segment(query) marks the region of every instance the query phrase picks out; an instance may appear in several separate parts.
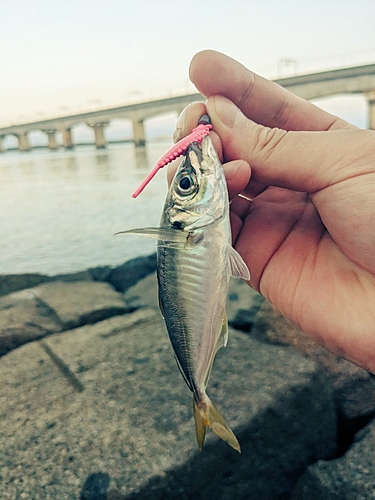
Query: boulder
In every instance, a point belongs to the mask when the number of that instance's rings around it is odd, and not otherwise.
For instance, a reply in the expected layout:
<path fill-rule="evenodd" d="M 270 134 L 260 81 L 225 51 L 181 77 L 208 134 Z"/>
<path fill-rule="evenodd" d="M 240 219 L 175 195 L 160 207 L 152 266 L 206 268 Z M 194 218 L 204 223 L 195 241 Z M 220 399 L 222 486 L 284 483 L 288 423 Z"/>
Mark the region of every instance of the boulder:
<path fill-rule="evenodd" d="M 96 322 L 112 316 L 125 313 L 129 310 L 120 294 L 115 291 L 109 284 L 97 282 L 83 281 L 70 283 L 64 282 L 54 282 L 41 285 L 33 290 L 33 293 L 56 314 L 62 324 L 64 329 L 69 329 L 86 324 Z"/>
<path fill-rule="evenodd" d="M 117 291 L 122 292 L 126 291 L 129 288 L 137 283 L 138 281 L 156 270 L 156 253 L 148 256 L 143 256 L 133 259 L 114 269 L 110 272 L 106 279 Z"/>
<path fill-rule="evenodd" d="M 351 443 L 356 432 L 369 422 L 375 415 L 375 377 L 363 369 L 329 352 L 303 333 L 299 328 L 280 314 L 268 301 L 263 301 L 254 320 L 250 335 L 263 342 L 279 345 L 291 346 L 307 358 L 315 361 L 330 381 L 334 391 L 335 402 L 338 414 L 338 422 L 339 454 L 343 453 Z"/>
<path fill-rule="evenodd" d="M 12 293 L 0 298 L 0 356 L 23 344 L 50 334 L 85 324 L 95 322 L 119 314 L 123 314 L 129 310 L 121 294 L 117 293 L 109 284 L 96 282 L 77 282 L 69 283 L 53 281 L 36 287 Z"/>
<path fill-rule="evenodd" d="M 345 455 L 338 459 L 330 461 L 321 461 L 309 467 L 299 480 L 295 488 L 292 496 L 292 500 L 314 500 L 318 499 L 331 500 L 369 500 L 375 498 L 375 463 L 373 459 L 375 452 L 375 422 L 373 422 L 357 434 L 354 442 Z"/>
<path fill-rule="evenodd" d="M 51 281 L 52 277 L 45 275 L 37 273 L 27 273 L 25 274 L 18 274 L 0 275 L 0 297 L 22 289 L 31 288 L 45 282 Z"/>
<path fill-rule="evenodd" d="M 130 307 L 134 310 L 141 308 L 151 307 L 156 310 L 159 310 L 158 293 L 158 289 L 156 272 L 153 272 L 144 278 L 140 280 L 134 285 L 127 289 L 124 294 L 124 298 L 129 307 Z"/>
<path fill-rule="evenodd" d="M 210 396 L 237 435 L 243 449 L 240 455 L 209 431 L 202 453 L 197 451 L 192 413 L 192 397 L 177 368 L 162 319 L 155 309 L 144 308 L 131 313 L 50 336 L 46 339 L 23 346 L 0 359 L 0 421 L 4 423 L 0 431 L 1 469 L 0 498 L 49 499 L 143 499 L 210 498 L 268 500 L 284 499 L 301 473 L 314 461 L 333 457 L 336 451 L 336 419 L 332 392 L 325 378 L 312 362 L 284 347 L 267 345 L 231 329 L 228 346 L 217 354 L 208 390 Z"/>
<path fill-rule="evenodd" d="M 63 326 L 60 320 L 33 292 L 34 289 L 21 291 L 12 293 L 0 299 L 0 356 L 23 344 L 45 336 L 54 332 L 58 332 L 62 330 Z"/>

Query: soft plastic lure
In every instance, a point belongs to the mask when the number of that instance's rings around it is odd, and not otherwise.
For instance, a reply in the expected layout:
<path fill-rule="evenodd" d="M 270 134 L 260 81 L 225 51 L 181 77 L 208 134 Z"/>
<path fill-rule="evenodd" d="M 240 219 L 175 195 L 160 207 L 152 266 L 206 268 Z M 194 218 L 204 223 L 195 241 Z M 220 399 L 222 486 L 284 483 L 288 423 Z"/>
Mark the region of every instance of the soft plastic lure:
<path fill-rule="evenodd" d="M 202 142 L 203 138 L 209 134 L 212 127 L 209 116 L 204 114 L 200 119 L 198 125 L 190 134 L 179 141 L 166 152 L 160 159 L 155 166 L 140 185 L 134 192 L 131 197 L 135 198 L 138 196 L 161 168 L 170 163 L 175 159 L 184 154 L 184 153 L 192 142 Z"/>

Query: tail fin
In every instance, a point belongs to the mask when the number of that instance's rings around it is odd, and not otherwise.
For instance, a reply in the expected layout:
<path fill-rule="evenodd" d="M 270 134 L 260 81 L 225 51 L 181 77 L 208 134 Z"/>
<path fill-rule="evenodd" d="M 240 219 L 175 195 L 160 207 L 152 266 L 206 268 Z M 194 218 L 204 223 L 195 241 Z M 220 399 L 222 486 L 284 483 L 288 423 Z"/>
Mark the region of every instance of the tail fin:
<path fill-rule="evenodd" d="M 196 432 L 197 439 L 199 450 L 202 450 L 205 437 L 206 427 L 210 427 L 215 434 L 227 443 L 238 452 L 241 452 L 240 445 L 236 437 L 223 418 L 216 408 L 214 406 L 209 398 L 207 396 L 207 400 L 197 403 L 194 399 L 194 413 Z"/>

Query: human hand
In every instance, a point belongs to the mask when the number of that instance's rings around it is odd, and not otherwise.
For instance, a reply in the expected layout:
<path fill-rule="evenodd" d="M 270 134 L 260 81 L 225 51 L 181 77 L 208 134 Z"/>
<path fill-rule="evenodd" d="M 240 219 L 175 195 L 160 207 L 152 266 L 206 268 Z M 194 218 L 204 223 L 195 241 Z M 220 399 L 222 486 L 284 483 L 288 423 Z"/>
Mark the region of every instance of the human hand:
<path fill-rule="evenodd" d="M 189 133 L 196 125 L 201 115 L 208 112 L 213 125 L 213 139 L 224 164 L 231 204 L 231 220 L 234 245 L 248 265 L 251 275 L 250 285 L 261 293 L 283 314 L 324 347 L 375 373 L 375 132 L 367 130 L 361 130 L 291 94 L 277 85 L 254 74 L 234 60 L 214 51 L 203 51 L 193 58 L 190 69 L 191 80 L 207 99 L 206 104 L 194 103 L 185 109 L 179 120 L 176 133 L 179 138 Z M 170 179 L 173 174 L 173 165 L 168 174 Z"/>

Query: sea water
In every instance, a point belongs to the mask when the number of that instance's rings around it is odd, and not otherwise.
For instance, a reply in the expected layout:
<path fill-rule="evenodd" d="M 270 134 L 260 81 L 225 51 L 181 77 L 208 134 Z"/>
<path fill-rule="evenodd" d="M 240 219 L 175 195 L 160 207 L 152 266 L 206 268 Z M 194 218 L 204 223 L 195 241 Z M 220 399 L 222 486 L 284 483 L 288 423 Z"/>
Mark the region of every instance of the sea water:
<path fill-rule="evenodd" d="M 118 265 L 136 256 L 149 254 L 155 251 L 155 241 L 131 235 L 114 235 L 117 231 L 146 226 L 158 226 L 167 190 L 166 179 L 166 169 L 160 171 L 149 185 L 137 199 L 132 199 L 131 194 L 156 162 L 173 143 L 159 142 L 137 149 L 131 144 L 110 144 L 106 150 L 95 150 L 93 146 L 79 147 L 72 151 L 37 149 L 27 153 L 7 152 L 0 154 L 0 274 L 35 272 L 52 274 L 77 271 L 101 265 Z"/>

